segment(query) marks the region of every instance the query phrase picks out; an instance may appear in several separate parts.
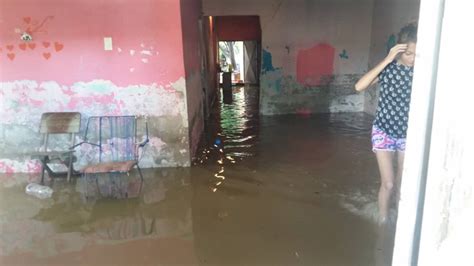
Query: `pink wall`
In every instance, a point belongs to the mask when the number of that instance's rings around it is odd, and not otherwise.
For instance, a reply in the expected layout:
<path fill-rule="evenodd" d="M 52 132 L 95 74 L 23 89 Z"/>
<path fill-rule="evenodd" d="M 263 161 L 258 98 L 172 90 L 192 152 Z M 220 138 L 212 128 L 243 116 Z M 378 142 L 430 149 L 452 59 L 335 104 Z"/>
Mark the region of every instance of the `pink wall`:
<path fill-rule="evenodd" d="M 110 80 L 118 85 L 158 82 L 164 84 L 178 79 L 184 75 L 183 64 L 170 63 L 182 59 L 180 8 L 179 0 L 156 1 L 152 0 L 122 1 L 106 1 L 84 0 L 79 1 L 57 0 L 1 0 L 2 18 L 0 29 L 0 61 L 2 68 L 1 81 L 26 79 L 40 81 L 52 80 L 65 85 L 80 81 L 99 79 Z M 33 41 L 27 44 L 20 40 L 20 34 L 15 32 L 16 28 L 22 32 L 28 29 L 33 29 Z M 103 37 L 113 37 L 113 51 L 104 51 Z"/>
<path fill-rule="evenodd" d="M 145 157 L 141 161 L 142 167 L 168 166 L 186 166 L 190 164 L 188 126 L 188 115 L 186 107 L 186 79 L 183 48 L 182 7 L 180 0 L 109 0 L 105 1 L 89 0 L 74 1 L 66 0 L 0 0 L 0 99 L 0 148 L 0 172 L 29 172 L 38 170 L 37 161 L 26 160 L 15 152 L 27 154 L 37 148 L 39 142 L 38 127 L 41 113 L 55 111 L 79 111 L 86 118 L 91 115 L 139 115 L 149 117 L 151 142 Z M 26 43 L 19 39 L 22 31 L 32 32 L 33 41 Z M 112 37 L 113 51 L 104 51 L 104 37 Z M 188 65 L 195 73 L 200 61 L 192 59 Z M 195 51 L 191 51 L 194 58 L 199 54 Z M 197 84 L 195 79 L 188 84 Z M 191 47 L 198 45 L 190 42 Z"/>

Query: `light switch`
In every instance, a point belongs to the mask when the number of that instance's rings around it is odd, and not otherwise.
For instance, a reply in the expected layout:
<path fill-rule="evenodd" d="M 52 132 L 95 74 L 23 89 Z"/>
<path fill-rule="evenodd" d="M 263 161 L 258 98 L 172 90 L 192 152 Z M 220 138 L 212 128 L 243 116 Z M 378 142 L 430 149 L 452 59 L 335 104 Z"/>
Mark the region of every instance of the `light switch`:
<path fill-rule="evenodd" d="M 109 51 L 113 50 L 112 39 L 111 37 L 104 37 L 104 50 Z"/>

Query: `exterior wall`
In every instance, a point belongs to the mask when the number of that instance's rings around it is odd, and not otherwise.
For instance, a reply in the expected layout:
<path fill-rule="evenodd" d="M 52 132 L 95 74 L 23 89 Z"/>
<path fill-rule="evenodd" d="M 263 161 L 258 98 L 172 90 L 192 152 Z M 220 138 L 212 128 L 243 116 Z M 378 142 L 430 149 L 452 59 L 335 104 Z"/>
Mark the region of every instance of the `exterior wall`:
<path fill-rule="evenodd" d="M 205 15 L 221 16 L 232 15 L 259 15 L 262 32 L 262 62 L 260 104 L 260 111 L 264 114 L 330 112 L 363 111 L 364 95 L 355 93 L 352 85 L 367 68 L 369 55 L 372 15 L 372 8 L 373 0 L 364 0 L 358 1 L 340 0 L 330 1 L 324 0 L 310 1 L 298 0 L 288 1 L 266 0 L 258 1 L 242 0 L 238 1 L 228 0 L 203 0 L 203 11 Z"/>
<path fill-rule="evenodd" d="M 36 1 L 32 0 L 0 0 L 2 15 L 0 19 L 0 63 L 1 67 L 0 86 L 0 172 L 37 172 L 40 164 L 24 155 L 38 148 L 40 141 L 38 131 L 41 113 L 53 111 L 78 111 L 82 113 L 84 120 L 93 115 L 139 115 L 147 118 L 149 125 L 150 143 L 140 164 L 143 167 L 168 166 L 190 166 L 188 126 L 188 114 L 186 108 L 186 78 L 183 63 L 183 49 L 181 25 L 180 4 L 179 0 L 159 1 L 150 0 L 126 1 L 103 1 L 85 0 L 81 1 L 53 0 Z M 23 31 L 30 31 L 34 41 L 27 43 L 19 39 Z M 104 50 L 104 37 L 112 37 L 113 51 Z"/>
<path fill-rule="evenodd" d="M 372 29 L 369 62 L 369 69 L 370 69 L 380 62 L 387 54 L 389 50 L 396 42 L 398 32 L 403 26 L 418 19 L 419 8 L 420 4 L 420 0 L 375 0 L 374 4 L 373 13 Z M 364 111 L 371 114 L 375 114 L 378 96 L 378 89 L 376 90 L 372 90 L 364 92 L 365 98 Z"/>
<path fill-rule="evenodd" d="M 474 25 L 474 17 L 472 11 L 474 4 L 470 1 L 421 1 L 420 24 L 418 39 L 418 70 L 415 69 L 413 99 L 415 104 L 410 112 L 410 122 L 407 142 L 411 144 L 407 148 L 404 173 L 395 247 L 393 265 L 418 265 L 422 266 L 443 265 L 472 265 L 474 260 L 472 249 L 472 237 L 474 233 L 474 169 L 472 165 L 474 161 L 474 143 L 471 138 L 474 127 L 472 120 L 472 101 L 474 94 L 472 85 L 467 85 L 464 78 L 472 74 L 473 53 L 465 53 L 471 49 L 474 39 L 474 35 L 465 33 L 462 29 L 469 25 Z M 426 122 L 420 120 L 427 112 L 427 134 L 423 134 Z M 427 142 L 428 148 L 420 145 L 423 141 Z M 414 199 L 414 195 L 421 200 L 419 204 Z M 424 161 L 418 160 L 423 153 Z M 416 243 L 413 251 L 410 246 Z"/>
<path fill-rule="evenodd" d="M 190 147 L 191 156 L 193 156 L 196 151 L 204 129 L 204 121 L 203 104 L 205 104 L 203 87 L 201 73 L 201 44 L 203 47 L 205 43 L 201 43 L 200 21 L 201 11 L 201 2 L 194 0 L 181 0 L 181 10 L 182 30 L 184 62 L 186 77 L 186 87 L 187 109 L 189 121 Z"/>

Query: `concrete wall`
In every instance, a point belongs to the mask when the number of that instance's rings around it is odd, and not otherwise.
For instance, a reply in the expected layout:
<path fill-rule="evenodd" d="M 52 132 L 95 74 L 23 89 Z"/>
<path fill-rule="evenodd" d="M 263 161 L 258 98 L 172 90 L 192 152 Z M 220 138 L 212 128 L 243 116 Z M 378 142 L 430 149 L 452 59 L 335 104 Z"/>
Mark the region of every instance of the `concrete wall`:
<path fill-rule="evenodd" d="M 282 0 L 263 0 L 259 1 L 241 0 L 203 0 L 203 11 L 205 15 L 223 16 L 228 15 L 259 15 L 262 31 L 262 47 L 261 100 L 260 109 L 263 114 L 304 113 L 323 112 L 363 111 L 364 95 L 355 93 L 352 87 L 356 80 L 367 68 L 369 56 L 373 0 L 362 0 L 358 1 L 346 0 Z"/>
<path fill-rule="evenodd" d="M 370 50 L 369 63 L 369 69 L 373 67 L 381 61 L 386 56 L 388 51 L 396 42 L 396 38 L 399 31 L 403 26 L 418 19 L 420 0 L 375 0 L 374 2 Z M 378 89 L 373 90 L 368 90 L 364 93 L 365 99 L 364 111 L 371 114 L 375 114 L 378 96 Z"/>
<path fill-rule="evenodd" d="M 37 149 L 40 141 L 38 131 L 41 113 L 52 111 L 80 111 L 84 118 L 93 115 L 138 115 L 147 117 L 150 129 L 150 143 L 140 164 L 144 167 L 165 166 L 190 166 L 188 116 L 185 97 L 192 99 L 188 109 L 197 114 L 194 90 L 200 87 L 195 68 L 195 47 L 190 48 L 187 63 L 191 70 L 186 76 L 183 61 L 183 43 L 181 25 L 180 0 L 156 1 L 152 0 L 124 1 L 104 1 L 86 0 L 78 1 L 56 0 L 0 0 L 0 63 L 1 67 L 0 86 L 0 172 L 34 172 L 39 170 L 39 164 L 22 155 Z M 104 37 L 112 37 L 113 51 L 104 51 Z M 20 39 L 21 32 L 30 32 L 34 40 L 27 43 Z M 192 92 L 186 93 L 186 81 L 191 84 Z M 200 127 L 193 123 L 192 130 Z M 189 42 L 194 42 L 195 33 Z M 195 19 L 195 15 L 185 21 Z M 192 132 L 193 139 L 197 133 Z"/>
<path fill-rule="evenodd" d="M 472 265 L 474 260 L 472 249 L 472 237 L 474 233 L 474 169 L 472 165 L 474 158 L 474 143 L 471 139 L 474 128 L 472 121 L 472 100 L 474 96 L 473 86 L 460 77 L 469 77 L 472 73 L 473 53 L 465 53 L 471 49 L 474 39 L 474 35 L 466 34 L 465 27 L 474 24 L 472 13 L 474 5 L 473 1 L 455 1 L 434 0 L 421 2 L 418 40 L 417 47 L 418 51 L 413 86 L 409 125 L 402 186 L 397 223 L 393 265 L 439 266 L 444 265 Z"/>
<path fill-rule="evenodd" d="M 205 72 L 204 70 L 205 78 L 205 106 L 205 115 L 209 116 L 211 107 L 217 98 L 218 87 L 217 60 L 217 37 L 215 25 L 215 18 L 211 17 L 205 16 L 202 21 L 203 39 L 205 49 L 202 49 L 202 53 L 204 56 Z"/>
<path fill-rule="evenodd" d="M 187 103 L 187 107 L 189 123 L 190 145 L 190 151 L 192 158 L 196 151 L 204 129 L 204 121 L 203 104 L 205 103 L 203 93 L 204 95 L 201 73 L 201 44 L 203 47 L 205 43 L 201 43 L 200 21 L 201 11 L 201 2 L 194 0 L 181 0 L 181 13 L 183 46 L 184 62 L 186 78 Z"/>

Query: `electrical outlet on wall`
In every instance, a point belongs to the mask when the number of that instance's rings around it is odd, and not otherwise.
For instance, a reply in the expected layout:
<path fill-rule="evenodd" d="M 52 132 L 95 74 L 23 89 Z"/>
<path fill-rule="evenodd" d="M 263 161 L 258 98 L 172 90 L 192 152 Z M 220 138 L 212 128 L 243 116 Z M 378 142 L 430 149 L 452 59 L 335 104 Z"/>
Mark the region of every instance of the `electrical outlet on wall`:
<path fill-rule="evenodd" d="M 113 50 L 112 38 L 110 37 L 104 37 L 104 49 L 105 51 L 109 51 Z"/>

